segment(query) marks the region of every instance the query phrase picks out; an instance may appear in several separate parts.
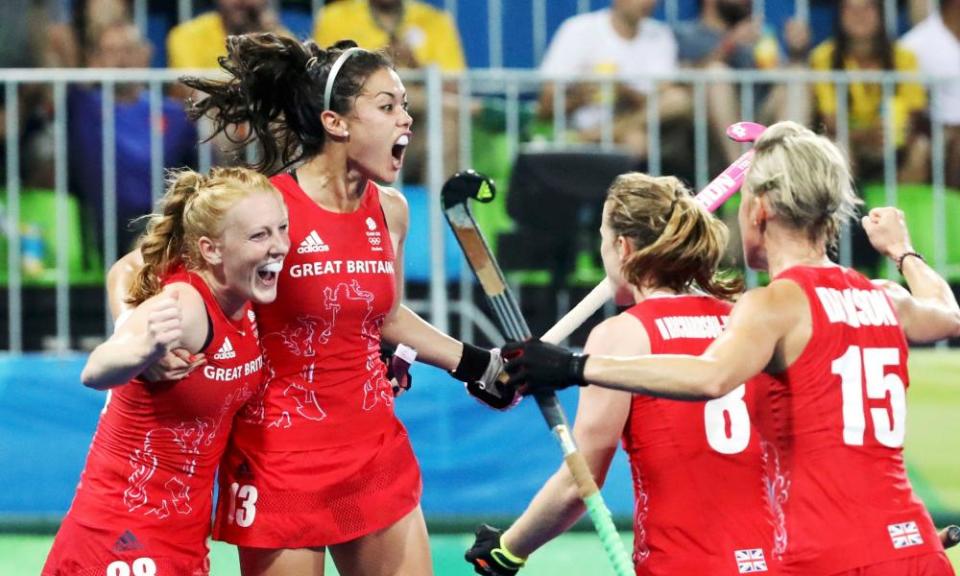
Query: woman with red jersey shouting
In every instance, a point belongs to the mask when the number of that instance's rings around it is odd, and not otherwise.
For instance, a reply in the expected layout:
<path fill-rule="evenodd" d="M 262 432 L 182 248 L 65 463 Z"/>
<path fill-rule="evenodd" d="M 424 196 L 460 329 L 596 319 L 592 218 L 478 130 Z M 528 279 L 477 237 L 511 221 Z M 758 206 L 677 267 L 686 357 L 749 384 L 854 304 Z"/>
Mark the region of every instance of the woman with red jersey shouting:
<path fill-rule="evenodd" d="M 287 213 L 281 196 L 263 176 L 249 169 L 215 169 L 209 178 L 187 170 L 178 174 L 164 198 L 162 213 L 152 216 L 139 248 L 146 265 L 141 268 L 130 291 L 130 301 L 137 306 L 109 339 L 93 351 L 81 375 L 85 386 L 109 390 L 76 495 L 55 540 L 42 573 L 46 576 L 90 574 L 153 576 L 172 575 L 205 576 L 209 570 L 207 538 L 211 529 L 212 498 L 216 468 L 227 446 L 235 415 L 263 385 L 263 363 L 251 301 L 264 305 L 276 299 L 278 277 L 288 250 Z M 139 374 L 174 347 L 192 354 L 207 352 L 207 365 L 178 381 L 148 382 Z"/>
<path fill-rule="evenodd" d="M 290 207 L 292 248 L 275 303 L 257 309 L 268 377 L 263 389 L 238 418 L 232 442 L 220 470 L 221 497 L 214 537 L 239 545 L 243 575 L 322 574 L 327 546 L 341 573 L 364 575 L 432 573 L 428 538 L 420 506 L 421 478 L 406 431 L 394 414 L 393 392 L 380 357 L 380 342 L 403 343 L 417 350 L 419 360 L 447 369 L 483 401 L 497 408 L 508 408 L 516 398 L 495 381 L 501 366 L 499 353 L 459 342 L 435 329 L 402 304 L 403 248 L 409 222 L 406 201 L 398 191 L 375 183 L 396 180 L 412 133 L 404 85 L 385 56 L 344 41 L 328 49 L 267 33 L 231 37 L 222 64 L 228 79 L 185 79 L 186 84 L 207 96 L 194 105 L 193 114 L 211 116 L 218 132 L 246 123 L 263 151 L 257 169 L 277 173 L 271 179 Z"/>

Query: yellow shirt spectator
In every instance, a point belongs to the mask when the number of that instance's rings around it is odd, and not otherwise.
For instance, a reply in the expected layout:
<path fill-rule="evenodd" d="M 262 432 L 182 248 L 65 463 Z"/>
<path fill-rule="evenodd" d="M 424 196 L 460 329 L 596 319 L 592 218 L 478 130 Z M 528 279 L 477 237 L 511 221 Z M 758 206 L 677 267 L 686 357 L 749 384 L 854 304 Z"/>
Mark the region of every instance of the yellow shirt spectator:
<path fill-rule="evenodd" d="M 216 11 L 211 11 L 175 26 L 167 35 L 167 56 L 169 68 L 219 69 L 218 57 L 227 55 L 226 44 L 227 32 L 222 15 Z M 288 35 L 292 34 L 271 18 L 263 30 Z"/>
<path fill-rule="evenodd" d="M 883 88 L 881 84 L 855 82 L 849 85 L 849 118 L 851 129 L 875 127 L 883 120 L 882 111 Z M 892 108 L 895 141 L 899 147 L 904 143 L 908 122 L 912 114 L 926 109 L 927 101 L 925 90 L 921 84 L 913 83 L 897 83 Z M 837 105 L 834 83 L 817 83 L 814 88 L 816 97 L 817 110 L 824 116 L 836 115 Z M 812 70 L 831 71 L 835 46 L 833 40 L 827 40 L 816 47 L 809 57 Z M 914 54 L 898 44 L 894 44 L 894 69 L 899 72 L 918 72 L 918 63 Z M 849 56 L 844 63 L 844 70 L 849 71 L 859 70 L 857 63 Z"/>
<path fill-rule="evenodd" d="M 168 68 L 218 68 L 218 58 L 226 54 L 226 39 L 227 35 L 220 14 L 214 11 L 204 14 L 175 26 L 168 34 L 167 41 Z"/>
<path fill-rule="evenodd" d="M 465 70 L 465 60 L 458 32 L 450 14 L 424 3 L 414 0 L 403 0 L 403 18 L 398 28 L 398 37 L 408 45 L 421 66 L 438 65 L 442 71 L 453 72 Z M 324 48 L 344 39 L 355 40 L 361 47 L 371 50 L 379 50 L 388 46 L 389 38 L 373 18 L 368 0 L 341 0 L 321 9 L 317 14 L 314 30 L 314 40 Z"/>

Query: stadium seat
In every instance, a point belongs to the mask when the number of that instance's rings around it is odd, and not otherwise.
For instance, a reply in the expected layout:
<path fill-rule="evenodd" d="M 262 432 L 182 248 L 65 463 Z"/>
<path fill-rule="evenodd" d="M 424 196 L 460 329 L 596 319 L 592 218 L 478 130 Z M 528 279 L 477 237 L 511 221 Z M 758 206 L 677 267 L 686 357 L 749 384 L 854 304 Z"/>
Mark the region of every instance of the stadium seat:
<path fill-rule="evenodd" d="M 897 198 L 896 205 L 904 212 L 915 249 L 925 256 L 930 264 L 934 266 L 934 223 L 935 209 L 933 201 L 933 190 L 930 185 L 920 184 L 900 184 L 897 189 Z M 960 190 L 946 188 L 945 217 L 945 228 L 946 268 L 943 272 L 950 282 L 960 282 Z M 885 188 L 883 184 L 867 184 L 860 189 L 865 203 L 864 212 L 870 208 L 887 205 Z"/>
<path fill-rule="evenodd" d="M 20 196 L 20 218 L 21 232 L 29 227 L 37 227 L 42 245 L 42 271 L 36 274 L 22 274 L 22 283 L 27 286 L 53 286 L 56 282 L 57 212 L 57 200 L 54 190 L 36 189 L 23 189 Z M 98 251 L 83 241 L 83 226 L 79 202 L 74 196 L 66 195 L 67 224 L 66 231 L 68 248 L 67 261 L 69 281 L 71 285 L 92 285 L 101 284 L 104 278 L 102 260 Z M 1 234 L 0 239 L 0 285 L 6 285 L 8 281 L 7 256 L 9 247 L 7 234 Z M 4 191 L 0 195 L 0 206 L 6 211 L 6 195 Z"/>
<path fill-rule="evenodd" d="M 510 178 L 511 194 L 505 199 L 508 213 L 518 225 L 514 231 L 501 235 L 499 256 L 503 267 L 510 270 L 544 270 L 553 288 L 558 291 L 562 286 L 595 284 L 605 275 L 598 263 L 599 228 L 602 204 L 607 188 L 616 176 L 636 168 L 636 160 L 628 153 L 589 146 L 580 146 L 558 149 L 538 150 L 531 148 L 519 153 Z M 540 283 L 528 274 L 518 280 L 526 284 Z"/>

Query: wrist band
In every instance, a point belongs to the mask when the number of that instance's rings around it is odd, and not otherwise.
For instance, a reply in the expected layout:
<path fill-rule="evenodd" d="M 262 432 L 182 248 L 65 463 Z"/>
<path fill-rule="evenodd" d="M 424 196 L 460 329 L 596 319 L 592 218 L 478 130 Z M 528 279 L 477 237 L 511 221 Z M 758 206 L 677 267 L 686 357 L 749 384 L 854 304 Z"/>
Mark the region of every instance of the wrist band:
<path fill-rule="evenodd" d="M 910 250 L 905 252 L 898 257 L 896 261 L 896 266 L 898 271 L 902 276 L 902 269 L 904 260 L 908 257 L 912 256 L 917 258 L 925 262 L 925 258 L 919 253 L 915 251 Z"/>
<path fill-rule="evenodd" d="M 481 379 L 486 371 L 487 367 L 490 362 L 491 353 L 487 350 L 464 342 L 461 358 L 456 368 L 451 373 L 454 377 L 463 382 L 473 382 Z"/>
<path fill-rule="evenodd" d="M 513 567 L 519 568 L 525 566 L 526 558 L 521 558 L 512 553 L 503 543 L 501 535 L 501 539 L 499 543 L 499 547 L 491 552 L 491 556 L 499 552 L 502 557 L 514 565 Z"/>
<path fill-rule="evenodd" d="M 584 377 L 585 364 L 590 354 L 574 354 L 572 360 L 572 372 L 576 375 L 577 379 L 576 384 L 582 386 L 587 384 Z"/>

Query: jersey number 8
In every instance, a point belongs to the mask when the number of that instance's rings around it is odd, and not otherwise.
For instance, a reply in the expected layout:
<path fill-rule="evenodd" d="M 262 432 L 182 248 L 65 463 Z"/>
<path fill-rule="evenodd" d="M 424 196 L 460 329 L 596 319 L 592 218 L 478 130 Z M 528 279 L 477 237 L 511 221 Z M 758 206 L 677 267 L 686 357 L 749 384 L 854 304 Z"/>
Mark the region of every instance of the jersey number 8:
<path fill-rule="evenodd" d="M 738 454 L 747 448 L 750 438 L 750 416 L 744 399 L 746 390 L 745 383 L 735 388 L 722 397 L 706 402 L 704 410 L 704 421 L 707 440 L 711 448 L 722 454 Z"/>

